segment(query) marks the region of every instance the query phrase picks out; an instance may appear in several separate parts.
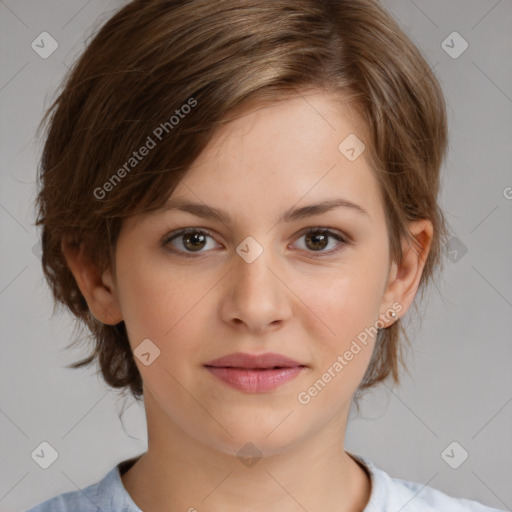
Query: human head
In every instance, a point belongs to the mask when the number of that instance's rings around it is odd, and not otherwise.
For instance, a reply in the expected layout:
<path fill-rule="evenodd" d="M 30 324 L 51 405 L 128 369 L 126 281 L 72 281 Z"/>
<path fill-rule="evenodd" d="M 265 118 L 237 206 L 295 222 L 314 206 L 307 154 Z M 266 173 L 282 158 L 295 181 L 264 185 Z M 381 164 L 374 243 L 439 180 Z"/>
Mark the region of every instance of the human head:
<path fill-rule="evenodd" d="M 83 242 L 92 263 L 102 269 L 114 265 L 116 241 L 125 218 L 161 207 L 218 130 L 236 114 L 250 105 L 269 105 L 308 89 L 318 88 L 351 103 L 360 116 L 365 152 L 380 186 L 385 207 L 391 260 L 401 262 L 401 242 L 408 237 L 408 222 L 420 219 L 430 219 L 434 234 L 419 286 L 422 294 L 441 262 L 441 250 L 446 229 L 437 201 L 439 174 L 447 143 L 445 109 L 441 89 L 426 61 L 392 18 L 374 0 L 340 1 L 299 0 L 251 1 L 134 1 L 121 8 L 101 29 L 69 72 L 63 90 L 46 115 L 52 117 L 41 162 L 38 225 L 42 225 L 43 270 L 56 300 L 66 306 L 91 332 L 95 350 L 75 368 L 98 360 L 104 380 L 113 387 L 129 389 L 136 398 L 142 395 L 142 381 L 130 348 L 123 322 L 110 325 L 96 321 L 63 256 L 62 244 Z M 372 361 L 361 384 L 362 391 L 391 375 L 397 383 L 402 340 L 408 340 L 400 320 L 379 331 Z M 148 144 L 150 136 L 155 144 L 142 159 L 129 160 L 134 151 Z"/>

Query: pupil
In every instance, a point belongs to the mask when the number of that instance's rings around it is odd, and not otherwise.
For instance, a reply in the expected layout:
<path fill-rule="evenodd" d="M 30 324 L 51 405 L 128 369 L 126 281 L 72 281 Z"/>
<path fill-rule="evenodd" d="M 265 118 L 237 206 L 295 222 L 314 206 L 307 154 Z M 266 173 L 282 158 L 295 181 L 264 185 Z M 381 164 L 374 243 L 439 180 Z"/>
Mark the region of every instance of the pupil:
<path fill-rule="evenodd" d="M 203 247 L 199 245 L 197 245 L 198 239 L 202 239 L 199 243 L 199 244 L 203 243 L 204 245 L 204 235 L 196 233 L 197 234 L 189 234 L 185 236 L 187 242 L 191 240 L 193 240 L 192 245 L 192 249 L 197 248 L 195 249 L 199 249 Z"/>
<path fill-rule="evenodd" d="M 321 239 L 321 247 L 315 247 L 321 249 L 325 248 L 327 244 L 326 239 L 327 237 L 323 234 L 311 234 L 307 236 L 307 240 L 313 240 L 315 244 L 316 242 L 317 244 L 318 239 Z"/>

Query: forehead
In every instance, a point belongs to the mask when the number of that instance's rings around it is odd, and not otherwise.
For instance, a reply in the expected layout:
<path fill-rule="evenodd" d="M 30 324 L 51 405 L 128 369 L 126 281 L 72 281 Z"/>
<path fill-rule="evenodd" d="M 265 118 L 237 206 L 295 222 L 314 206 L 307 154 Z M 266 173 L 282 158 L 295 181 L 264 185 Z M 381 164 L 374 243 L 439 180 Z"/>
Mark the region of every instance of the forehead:
<path fill-rule="evenodd" d="M 222 124 L 203 151 L 190 167 L 159 210 L 129 218 L 124 223 L 124 230 L 133 228 L 141 222 L 161 215 L 163 219 L 171 212 L 184 211 L 203 218 L 221 222 L 231 229 L 237 230 L 266 231 L 280 223 L 306 219 L 311 214 L 333 211 L 338 215 L 373 222 L 374 228 L 385 227 L 384 206 L 379 184 L 367 160 L 366 149 L 360 149 L 355 158 L 347 158 L 347 151 L 356 139 L 364 146 L 366 137 L 364 124 L 354 108 L 331 96 L 314 91 L 268 104 L 251 103 L 239 109 Z M 333 209 L 310 206 L 328 202 L 346 203 Z"/>
<path fill-rule="evenodd" d="M 367 204 L 368 210 L 372 210 L 372 203 L 380 201 L 380 192 L 377 180 L 367 158 L 365 141 L 367 136 L 363 122 L 354 108 L 324 93 L 312 92 L 267 105 L 251 104 L 219 129 L 173 192 L 172 197 L 196 202 L 201 201 L 210 204 L 213 197 L 218 205 L 236 205 L 250 208 L 274 203 L 291 205 L 302 199 L 307 203 L 330 196 L 342 194 L 356 202 Z"/>

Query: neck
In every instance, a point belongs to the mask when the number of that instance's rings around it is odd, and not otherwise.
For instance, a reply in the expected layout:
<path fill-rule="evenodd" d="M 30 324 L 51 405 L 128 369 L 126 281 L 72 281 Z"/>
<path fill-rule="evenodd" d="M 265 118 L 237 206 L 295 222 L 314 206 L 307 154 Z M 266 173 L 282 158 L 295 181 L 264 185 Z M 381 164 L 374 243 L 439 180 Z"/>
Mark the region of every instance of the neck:
<path fill-rule="evenodd" d="M 345 418 L 334 418 L 327 426 L 325 431 L 312 435 L 295 446 L 279 453 L 246 459 L 214 448 L 195 439 L 175 425 L 166 423 L 166 429 L 150 428 L 155 426 L 148 416 L 148 450 L 121 478 L 124 486 L 136 504 L 145 512 L 155 512 L 162 509 L 171 512 L 185 511 L 237 512 L 241 509 L 250 512 L 265 510 L 269 512 L 296 512 L 306 510 L 335 510 L 339 512 L 362 512 L 370 498 L 371 484 L 369 476 L 362 466 L 344 451 Z"/>

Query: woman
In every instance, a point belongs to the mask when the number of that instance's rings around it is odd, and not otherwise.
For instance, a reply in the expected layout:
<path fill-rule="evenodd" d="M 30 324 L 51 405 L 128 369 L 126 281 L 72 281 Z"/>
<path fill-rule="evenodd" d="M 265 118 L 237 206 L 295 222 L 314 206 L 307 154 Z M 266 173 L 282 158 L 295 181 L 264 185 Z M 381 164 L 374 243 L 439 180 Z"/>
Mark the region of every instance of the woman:
<path fill-rule="evenodd" d="M 376 0 L 337 1 L 299 0 L 146 1 L 129 2 L 102 27 L 71 71 L 62 93 L 47 113 L 52 115 L 42 160 L 38 224 L 43 227 L 43 268 L 54 294 L 91 331 L 96 346 L 91 356 L 73 366 L 80 367 L 98 360 L 105 383 L 144 399 L 148 428 L 148 452 L 118 464 L 101 481 L 85 489 L 57 496 L 30 510 L 37 512 L 53 510 L 194 511 L 278 511 L 496 510 L 470 500 L 452 497 L 422 484 L 392 478 L 366 458 L 343 450 L 350 404 L 387 377 L 398 383 L 403 339 L 408 338 L 400 323 L 419 291 L 423 292 L 439 267 L 447 228 L 438 204 L 439 174 L 447 146 L 446 112 L 441 88 L 420 52 Z"/>

